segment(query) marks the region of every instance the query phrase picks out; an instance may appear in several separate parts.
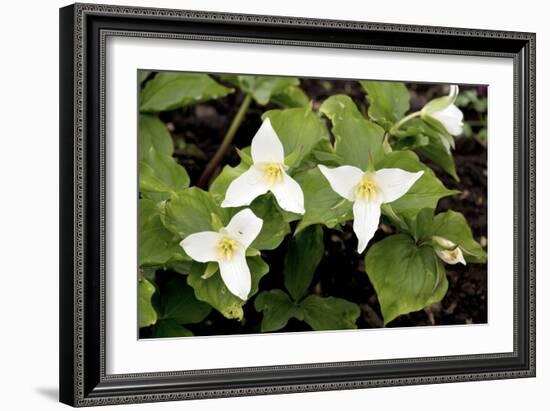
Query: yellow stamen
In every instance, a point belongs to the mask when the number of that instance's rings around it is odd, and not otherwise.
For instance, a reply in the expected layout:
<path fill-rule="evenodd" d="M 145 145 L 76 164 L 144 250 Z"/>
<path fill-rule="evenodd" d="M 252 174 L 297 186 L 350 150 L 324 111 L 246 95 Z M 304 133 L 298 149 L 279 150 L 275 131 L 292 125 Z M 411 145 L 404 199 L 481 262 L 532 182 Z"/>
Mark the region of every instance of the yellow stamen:
<path fill-rule="evenodd" d="M 376 190 L 376 186 L 370 175 L 366 174 L 361 179 L 361 180 L 357 186 L 356 191 L 356 196 L 361 198 L 366 201 L 371 200 L 376 200 L 377 195 Z"/>
<path fill-rule="evenodd" d="M 238 242 L 235 240 L 228 237 L 223 237 L 218 244 L 218 252 L 219 256 L 223 259 L 230 260 L 235 252 L 238 250 Z"/>
<path fill-rule="evenodd" d="M 264 163 L 261 167 L 264 174 L 264 178 L 266 182 L 269 186 L 272 186 L 283 181 L 283 169 L 282 164 L 276 163 Z"/>

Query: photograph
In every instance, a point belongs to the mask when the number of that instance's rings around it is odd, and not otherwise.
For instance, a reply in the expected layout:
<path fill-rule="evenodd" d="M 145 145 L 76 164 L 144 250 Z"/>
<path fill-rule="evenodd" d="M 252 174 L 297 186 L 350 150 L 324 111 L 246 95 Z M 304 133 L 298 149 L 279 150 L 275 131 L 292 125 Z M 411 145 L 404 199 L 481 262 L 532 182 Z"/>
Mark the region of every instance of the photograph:
<path fill-rule="evenodd" d="M 488 323 L 487 219 L 488 84 L 449 84 L 367 79 L 314 78 L 241 74 L 140 70 L 135 74 L 138 97 L 138 153 L 127 152 L 138 157 L 139 171 L 138 222 L 138 294 L 135 301 L 140 339 L 246 334 L 279 333 L 431 326 L 463 326 Z"/>

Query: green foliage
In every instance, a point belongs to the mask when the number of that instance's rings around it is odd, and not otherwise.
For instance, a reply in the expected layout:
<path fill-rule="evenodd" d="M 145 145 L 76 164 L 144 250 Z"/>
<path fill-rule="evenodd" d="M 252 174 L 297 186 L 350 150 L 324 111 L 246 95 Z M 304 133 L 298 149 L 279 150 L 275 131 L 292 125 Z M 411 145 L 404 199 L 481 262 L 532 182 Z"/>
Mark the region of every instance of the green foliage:
<path fill-rule="evenodd" d="M 276 331 L 284 327 L 291 318 L 306 322 L 312 329 L 317 331 L 328 330 L 351 329 L 357 328 L 356 322 L 360 314 L 360 310 L 357 304 L 352 303 L 341 298 L 329 297 L 324 298 L 317 295 L 310 295 L 300 302 L 293 302 L 287 294 L 281 290 L 272 290 L 263 292 L 259 294 L 255 301 L 255 307 L 257 311 L 263 313 L 261 328 L 262 332 Z"/>
<path fill-rule="evenodd" d="M 139 183 L 140 191 L 144 192 L 165 193 L 169 193 L 176 194 L 189 186 L 190 180 L 186 170 L 181 166 L 169 155 L 164 154 L 156 151 L 152 146 L 140 162 L 140 176 Z"/>
<path fill-rule="evenodd" d="M 175 277 L 164 286 L 160 299 L 160 318 L 164 320 L 172 320 L 179 324 L 192 324 L 200 322 L 206 318 L 211 311 L 211 307 L 207 304 L 196 299 L 192 288 L 187 285 L 185 278 L 181 277 Z"/>
<path fill-rule="evenodd" d="M 157 338 L 163 338 L 186 337 L 194 335 L 191 331 L 184 327 L 174 320 L 169 319 L 167 320 L 161 320 L 157 322 L 153 328 L 152 337 Z"/>
<path fill-rule="evenodd" d="M 139 327 L 145 327 L 156 323 L 157 319 L 157 314 L 152 304 L 151 298 L 155 292 L 155 287 L 149 280 L 143 277 L 139 281 L 138 285 L 139 293 Z"/>
<path fill-rule="evenodd" d="M 142 160 L 147 156 L 152 148 L 158 153 L 171 156 L 173 152 L 173 145 L 171 135 L 163 122 L 156 115 L 148 114 L 140 114 L 139 119 L 139 159 Z"/>
<path fill-rule="evenodd" d="M 162 266 L 171 261 L 175 261 L 187 259 L 178 243 L 182 240 L 177 235 L 167 230 L 161 220 L 160 213 L 162 205 L 143 197 L 139 202 L 139 253 L 138 257 L 140 266 Z"/>
<path fill-rule="evenodd" d="M 262 76 L 230 75 L 224 75 L 220 78 L 226 81 L 241 89 L 245 93 L 251 95 L 258 105 L 265 105 L 272 101 L 285 107 L 299 107 L 307 104 L 307 96 L 298 88 L 299 82 L 298 78 L 288 77 Z"/>
<path fill-rule="evenodd" d="M 416 215 L 422 208 L 435 208 L 439 200 L 444 197 L 459 193 L 458 191 L 447 189 L 435 175 L 432 170 L 420 162 L 417 155 L 411 151 L 398 151 L 389 153 L 380 161 L 376 165 L 376 169 L 389 168 L 399 168 L 411 172 L 424 171 L 423 175 L 411 188 L 407 193 L 395 201 L 391 203 L 393 209 L 397 213 L 403 216 L 410 217 Z"/>
<path fill-rule="evenodd" d="M 419 310 L 441 300 L 447 291 L 448 283 L 443 265 L 430 245 L 417 245 L 411 236 L 404 234 L 396 234 L 388 237 L 376 243 L 369 249 L 365 258 L 366 271 L 378 297 L 385 325 L 400 315 Z"/>
<path fill-rule="evenodd" d="M 298 153 L 293 160 L 293 166 L 298 166 L 304 157 L 309 154 L 314 147 L 322 140 L 328 141 L 329 137 L 329 132 L 323 120 L 308 106 L 304 107 L 280 110 L 271 110 L 263 114 L 263 118 L 269 118 L 275 131 L 283 144 L 285 155 L 288 156 L 294 153 Z"/>
<path fill-rule="evenodd" d="M 427 158 L 458 180 L 452 152 L 455 140 L 430 114 L 448 104 L 454 97 L 435 98 L 425 106 L 422 113 L 409 113 L 409 93 L 404 83 L 360 81 L 368 100 L 368 119 L 349 96 L 340 94 L 325 98 L 317 112 L 296 78 L 284 77 L 223 75 L 211 77 L 204 74 L 182 73 L 156 73 L 139 70 L 137 79 L 141 89 L 140 102 L 138 155 L 139 159 L 139 323 L 155 338 L 191 336 L 195 324 L 204 323 L 213 310 L 230 319 L 246 322 L 244 305 L 253 300 L 255 309 L 262 314 L 261 332 L 281 331 L 291 318 L 306 323 L 314 330 L 356 329 L 361 310 L 356 303 L 332 296 L 316 294 L 312 285 L 325 251 L 324 228 L 337 229 L 353 219 L 352 203 L 336 193 L 319 170 L 320 164 L 332 167 L 351 165 L 366 171 L 397 168 L 411 172 L 424 171 L 422 176 L 401 198 L 382 206 L 383 222 L 392 226 L 393 234 L 371 244 L 365 255 L 365 270 L 376 292 L 385 324 L 404 314 L 423 309 L 444 298 L 448 285 L 444 264 L 435 251 L 434 235 L 449 240 L 459 247 L 468 263 L 486 263 L 487 254 L 474 237 L 463 214 L 451 211 L 433 215 L 441 198 L 459 193 L 445 187 L 432 170 L 417 157 Z M 169 130 L 159 117 L 159 112 L 177 109 L 228 95 L 234 90 L 219 83 L 228 83 L 248 95 L 260 106 L 277 104 L 280 108 L 263 112 L 262 119 L 269 118 L 283 145 L 287 171 L 301 187 L 305 202 L 304 216 L 283 211 L 271 193 L 259 196 L 247 207 L 224 208 L 220 206 L 232 181 L 253 165 L 249 146 L 237 148 L 241 163 L 235 166 L 225 165 L 206 191 L 192 186 L 186 170 L 174 157 L 174 145 Z M 248 207 L 262 220 L 262 230 L 246 251 L 246 261 L 251 273 L 252 286 L 246 302 L 232 294 L 223 282 L 217 262 L 202 263 L 192 260 L 179 245 L 186 236 L 205 231 L 221 231 L 236 213 Z M 455 100 L 458 106 L 486 110 L 486 101 L 470 93 L 463 93 Z M 284 255 L 284 267 L 269 274 L 269 281 L 260 282 L 271 269 L 264 260 Z M 265 290 L 265 286 L 282 274 L 285 289 Z M 195 155 L 183 149 L 188 145 L 181 139 L 177 141 L 177 154 Z"/>
<path fill-rule="evenodd" d="M 140 99 L 140 110 L 143 112 L 156 112 L 173 110 L 224 96 L 234 91 L 218 83 L 209 76 L 205 74 L 183 73 L 168 73 L 162 72 L 157 74 L 153 79 L 148 81 L 141 92 Z"/>
<path fill-rule="evenodd" d="M 369 104 L 368 114 L 371 119 L 381 125 L 388 131 L 396 122 L 402 118 L 409 109 L 409 93 L 404 83 L 394 82 L 372 81 L 360 81 L 360 83 L 367 93 Z"/>
<path fill-rule="evenodd" d="M 295 231 L 296 234 L 313 224 L 323 224 L 329 228 L 333 228 L 342 223 L 352 218 L 352 203 L 344 199 L 334 192 L 323 175 L 320 170 L 316 167 L 296 175 L 295 178 L 302 188 L 304 195 L 304 200 L 305 212 Z"/>
<path fill-rule="evenodd" d="M 206 279 L 202 277 L 206 268 L 206 264 L 195 263 L 187 280 L 188 284 L 193 288 L 197 299 L 207 303 L 218 311 L 227 318 L 241 320 L 243 319 L 243 306 L 245 302 L 231 293 L 222 281 L 221 275 L 217 273 Z M 250 269 L 252 281 L 252 286 L 249 298 L 258 292 L 259 281 L 270 269 L 260 256 L 254 257 L 247 257 L 247 263 Z"/>
<path fill-rule="evenodd" d="M 324 253 L 323 231 L 320 225 L 308 227 L 289 242 L 288 248 L 284 262 L 284 280 L 285 286 L 294 300 L 298 301 L 306 294 L 316 269 Z"/>
<path fill-rule="evenodd" d="M 384 130 L 380 126 L 365 119 L 351 98 L 345 95 L 335 95 L 327 99 L 320 108 L 320 112 L 326 115 L 332 121 L 332 130 L 335 137 L 334 152 L 341 157 L 344 164 L 355 166 L 363 170 L 367 170 L 370 161 L 376 162 L 385 154 L 382 145 L 384 134 Z"/>

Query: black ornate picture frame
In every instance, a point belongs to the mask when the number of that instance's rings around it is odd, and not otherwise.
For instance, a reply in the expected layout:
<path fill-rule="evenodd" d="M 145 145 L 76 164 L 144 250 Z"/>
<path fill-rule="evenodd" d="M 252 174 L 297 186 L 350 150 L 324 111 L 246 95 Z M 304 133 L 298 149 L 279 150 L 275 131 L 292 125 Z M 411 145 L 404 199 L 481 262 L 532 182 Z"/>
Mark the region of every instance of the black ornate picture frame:
<path fill-rule="evenodd" d="M 527 377 L 535 377 L 535 34 L 531 33 L 341 21 L 83 4 L 76 4 L 60 9 L 60 204 L 61 208 L 60 303 L 60 401 L 75 406 L 82 406 L 344 389 Z M 514 84 L 514 352 L 393 360 L 379 360 L 188 371 L 110 375 L 105 372 L 105 233 L 108 226 L 105 211 L 105 79 L 106 39 L 110 36 L 161 38 L 350 49 L 357 49 L 509 58 L 513 60 Z"/>

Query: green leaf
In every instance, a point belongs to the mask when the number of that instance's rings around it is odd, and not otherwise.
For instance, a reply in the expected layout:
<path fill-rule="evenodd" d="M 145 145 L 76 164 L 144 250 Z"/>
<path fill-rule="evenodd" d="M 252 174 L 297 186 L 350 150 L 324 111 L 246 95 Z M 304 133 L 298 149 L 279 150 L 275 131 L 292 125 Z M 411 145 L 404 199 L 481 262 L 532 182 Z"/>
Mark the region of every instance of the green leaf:
<path fill-rule="evenodd" d="M 201 278 L 205 268 L 205 264 L 195 263 L 190 275 L 187 278 L 188 284 L 194 289 L 196 298 L 209 304 L 218 311 L 226 318 L 242 320 L 243 316 L 243 311 L 242 306 L 246 303 L 231 293 L 224 284 L 220 274 L 216 274 L 206 279 Z M 247 257 L 247 263 L 250 269 L 252 282 L 251 291 L 248 298 L 257 293 L 260 279 L 269 271 L 269 266 L 263 261 L 261 257 Z"/>
<path fill-rule="evenodd" d="M 296 318 L 303 321 L 303 314 L 300 308 L 296 303 L 292 302 L 289 296 L 283 290 L 273 290 L 269 291 L 264 291 L 257 296 L 254 303 L 256 311 L 264 313 L 261 323 L 261 331 L 266 332 L 275 331 L 285 327 L 289 319 Z"/>
<path fill-rule="evenodd" d="M 138 84 L 140 84 L 140 85 L 147 79 L 151 72 L 146 70 L 138 70 Z"/>
<path fill-rule="evenodd" d="M 390 204 L 396 213 L 406 217 L 414 217 L 422 208 L 430 208 L 435 209 L 439 200 L 444 197 L 458 193 L 458 191 L 447 189 L 435 175 L 433 171 L 420 162 L 417 155 L 410 151 L 395 151 L 387 154 L 384 158 L 376 164 L 376 169 L 389 168 L 399 168 L 411 172 L 424 171 L 423 175 L 411 188 L 406 194 Z"/>
<path fill-rule="evenodd" d="M 179 244 L 181 240 L 178 236 L 167 230 L 163 224 L 160 217 L 160 210 L 161 206 L 154 201 L 143 198 L 139 200 L 139 253 L 138 257 L 140 266 L 163 266 L 170 261 L 176 261 L 185 259 L 186 257 Z"/>
<path fill-rule="evenodd" d="M 143 112 L 154 112 L 167 111 L 218 98 L 225 96 L 234 90 L 225 87 L 218 83 L 206 74 L 186 73 L 172 73 L 160 72 L 153 79 L 147 82 L 140 95 L 140 110 Z"/>
<path fill-rule="evenodd" d="M 385 325 L 400 315 L 420 310 L 442 299 L 446 292 L 448 285 L 443 265 L 430 245 L 417 246 L 413 238 L 406 234 L 396 234 L 388 237 L 374 244 L 368 251 L 365 260 L 367 274 L 376 291 L 380 305 Z"/>
<path fill-rule="evenodd" d="M 280 92 L 271 96 L 271 102 L 279 105 L 286 108 L 301 107 L 307 106 L 309 104 L 310 100 L 303 90 L 297 86 L 291 86 Z"/>
<path fill-rule="evenodd" d="M 211 194 L 196 187 L 191 187 L 179 193 L 174 197 L 167 201 L 164 207 L 161 211 L 161 218 L 165 227 L 173 233 L 178 235 L 182 239 L 193 233 L 204 231 L 213 231 L 211 213 L 216 214 L 224 224 L 227 224 L 229 219 L 229 211 L 218 206 L 215 202 Z"/>
<path fill-rule="evenodd" d="M 298 301 L 306 294 L 307 290 L 311 283 L 314 274 L 323 256 L 324 252 L 323 230 L 320 225 L 315 225 L 307 228 L 290 241 L 288 247 L 284 262 L 284 283 L 286 288 L 294 300 Z"/>
<path fill-rule="evenodd" d="M 190 180 L 185 168 L 178 164 L 173 157 L 157 152 L 154 148 L 150 148 L 150 150 L 140 163 L 139 178 L 139 183 L 140 191 L 144 192 L 165 193 L 175 193 L 181 191 L 189 186 Z"/>
<path fill-rule="evenodd" d="M 144 277 L 142 277 L 139 282 L 138 286 L 139 290 L 139 326 L 140 328 L 149 326 L 155 324 L 157 320 L 157 314 L 152 304 L 151 299 L 155 292 L 155 288 L 153 284 L 148 280 Z"/>
<path fill-rule="evenodd" d="M 173 144 L 171 136 L 166 126 L 156 115 L 146 114 L 140 114 L 139 119 L 139 159 L 140 161 L 147 156 L 152 146 L 158 153 L 171 156 L 173 152 Z"/>
<path fill-rule="evenodd" d="M 300 81 L 296 78 L 288 77 L 258 76 L 237 76 L 238 85 L 245 93 L 250 94 L 259 105 L 266 105 L 272 96 L 280 94 L 292 86 L 298 86 Z"/>
<path fill-rule="evenodd" d="M 454 144 L 453 138 L 445 131 L 438 130 L 431 126 L 424 120 L 416 118 L 409 121 L 405 130 L 400 133 L 400 139 L 391 146 L 395 149 L 416 149 L 440 167 L 458 181 L 454 159 L 450 149 Z M 411 139 L 416 140 L 421 139 L 422 144 L 411 144 L 407 147 L 399 147 L 405 144 Z"/>
<path fill-rule="evenodd" d="M 404 83 L 396 82 L 370 81 L 359 81 L 367 93 L 369 104 L 368 113 L 370 118 L 381 125 L 387 130 L 391 128 L 393 124 L 400 120 L 409 109 L 409 93 Z"/>
<path fill-rule="evenodd" d="M 478 242 L 473 239 L 472 232 L 464 216 L 460 213 L 450 210 L 434 216 L 433 225 L 433 235 L 439 236 L 447 239 L 459 245 L 463 251 L 464 256 L 467 262 L 476 263 L 486 263 L 486 253 Z"/>
<path fill-rule="evenodd" d="M 309 106 L 304 107 L 280 110 L 270 110 L 262 115 L 262 119 L 269 118 L 273 127 L 282 143 L 284 147 L 284 152 L 286 156 L 298 152 L 297 158 L 294 159 L 294 166 L 298 166 L 304 157 L 309 154 L 314 147 L 322 140 L 329 140 L 329 133 L 325 123 Z"/>
<path fill-rule="evenodd" d="M 360 309 L 358 305 L 340 298 L 330 297 L 323 298 L 316 295 L 310 295 L 300 303 L 300 307 L 303 311 L 304 321 L 316 331 L 330 330 L 353 329 L 357 328 L 356 322 L 360 314 Z"/>
<path fill-rule="evenodd" d="M 384 134 L 384 129 L 377 125 L 365 119 L 349 96 L 341 95 L 336 95 L 326 99 L 319 110 L 328 117 L 332 123 L 332 130 L 335 137 L 335 153 L 343 159 L 343 164 L 352 165 L 366 171 L 371 160 L 375 162 L 385 155 L 382 145 Z"/>
<path fill-rule="evenodd" d="M 276 199 L 270 194 L 259 197 L 253 201 L 249 208 L 253 211 L 255 215 L 263 220 L 263 224 L 260 233 L 252 243 L 250 246 L 258 250 L 272 250 L 276 248 L 280 245 L 284 238 L 290 231 L 290 226 L 285 220 L 276 204 Z"/>
<path fill-rule="evenodd" d="M 171 319 L 175 321 L 179 324 L 191 324 L 198 323 L 204 320 L 211 311 L 211 307 L 207 304 L 196 299 L 193 289 L 188 285 L 184 277 L 175 277 L 161 288 L 160 305 L 160 313 L 162 319 Z"/>
<path fill-rule="evenodd" d="M 161 320 L 157 322 L 153 329 L 152 336 L 156 338 L 184 337 L 193 336 L 192 332 L 186 328 L 182 326 L 172 319 L 166 320 Z"/>
<path fill-rule="evenodd" d="M 352 203 L 344 199 L 333 191 L 325 177 L 323 176 L 318 167 L 317 167 L 295 175 L 295 179 L 300 185 L 304 194 L 304 199 L 305 213 L 302 219 L 296 228 L 295 235 L 309 226 L 315 224 L 323 224 L 329 228 L 333 228 L 338 225 L 352 218 Z"/>

